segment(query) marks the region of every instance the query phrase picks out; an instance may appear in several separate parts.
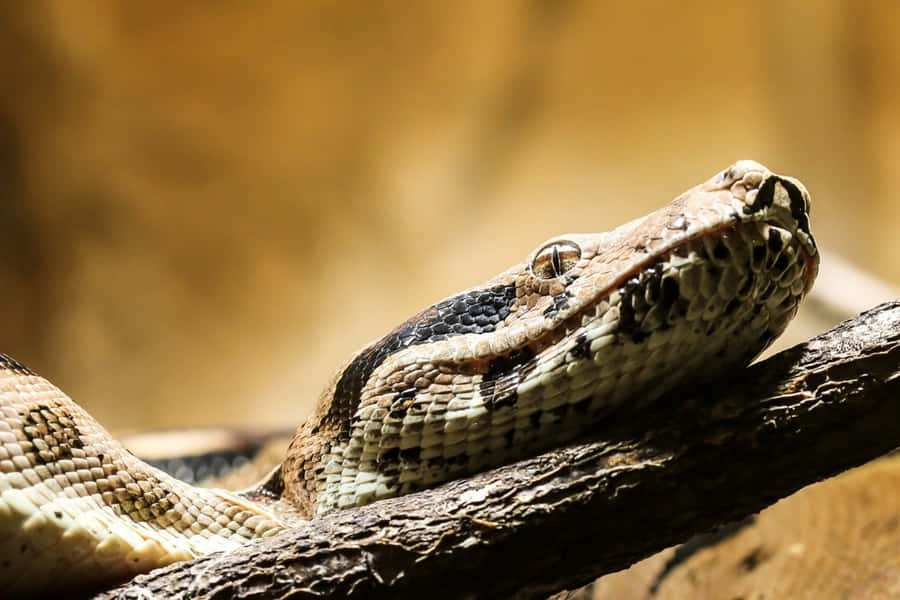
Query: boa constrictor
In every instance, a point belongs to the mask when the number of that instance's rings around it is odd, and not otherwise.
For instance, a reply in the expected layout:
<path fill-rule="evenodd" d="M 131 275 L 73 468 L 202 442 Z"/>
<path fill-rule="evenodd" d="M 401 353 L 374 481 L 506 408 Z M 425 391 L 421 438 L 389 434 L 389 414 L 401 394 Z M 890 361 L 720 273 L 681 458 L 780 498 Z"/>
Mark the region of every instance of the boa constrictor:
<path fill-rule="evenodd" d="M 796 179 L 777 175 L 753 161 L 739 161 L 655 212 L 605 233 L 563 235 L 541 244 L 526 261 L 477 286 L 428 307 L 355 355 L 336 375 L 309 420 L 300 426 L 280 466 L 258 485 L 242 493 L 195 488 L 141 462 L 110 437 L 93 418 L 49 382 L 7 356 L 0 357 L 0 589 L 11 595 L 112 583 L 168 563 L 234 547 L 315 516 L 428 487 L 564 443 L 620 411 L 650 405 L 675 386 L 715 379 L 745 365 L 782 332 L 816 277 L 819 256 L 808 226 L 809 194 Z"/>

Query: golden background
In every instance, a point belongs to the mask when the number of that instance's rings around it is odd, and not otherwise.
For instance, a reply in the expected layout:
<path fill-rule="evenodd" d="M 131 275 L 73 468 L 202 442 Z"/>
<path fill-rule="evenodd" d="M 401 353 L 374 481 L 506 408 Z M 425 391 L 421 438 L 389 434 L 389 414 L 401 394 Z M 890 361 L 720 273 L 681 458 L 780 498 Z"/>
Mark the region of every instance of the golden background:
<path fill-rule="evenodd" d="M 0 348 L 49 378 L 114 430 L 208 424 L 293 426 L 303 418 L 332 373 L 352 352 L 421 308 L 522 260 L 542 239 L 568 231 L 602 231 L 650 211 L 739 158 L 753 158 L 804 181 L 813 195 L 813 225 L 820 245 L 889 281 L 900 282 L 898 171 L 900 160 L 900 14 L 889 1 L 482 2 L 448 2 L 32 2 L 4 4 L 0 21 L 0 185 Z M 853 305 L 855 286 L 839 290 Z M 793 341 L 829 324 L 819 321 Z"/>

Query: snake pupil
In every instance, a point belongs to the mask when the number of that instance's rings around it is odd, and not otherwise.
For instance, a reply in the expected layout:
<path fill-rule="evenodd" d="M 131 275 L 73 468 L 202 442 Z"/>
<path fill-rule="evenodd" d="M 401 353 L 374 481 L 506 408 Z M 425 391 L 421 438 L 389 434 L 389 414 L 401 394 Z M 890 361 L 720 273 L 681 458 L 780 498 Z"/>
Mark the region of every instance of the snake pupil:
<path fill-rule="evenodd" d="M 532 274 L 540 279 L 553 279 L 561 276 L 572 270 L 576 265 L 581 257 L 581 249 L 576 243 L 566 240 L 552 242 L 541 248 L 535 255 L 531 265 Z"/>

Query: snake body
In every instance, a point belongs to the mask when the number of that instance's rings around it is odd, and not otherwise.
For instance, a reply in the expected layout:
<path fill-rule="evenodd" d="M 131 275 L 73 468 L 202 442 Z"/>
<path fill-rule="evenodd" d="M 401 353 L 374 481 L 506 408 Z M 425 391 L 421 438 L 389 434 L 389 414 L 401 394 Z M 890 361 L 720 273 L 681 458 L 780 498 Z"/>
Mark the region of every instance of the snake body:
<path fill-rule="evenodd" d="M 258 485 L 242 493 L 195 488 L 141 462 L 110 437 L 94 419 L 50 383 L 7 356 L 0 357 L 0 586 L 16 595 L 70 586 L 98 586 L 175 561 L 231 548 L 290 526 L 293 522 L 428 487 L 561 444 L 619 413 L 649 406 L 674 387 L 722 377 L 746 364 L 782 332 L 815 279 L 819 257 L 808 225 L 809 195 L 796 179 L 777 175 L 753 161 L 740 161 L 651 214 L 604 233 L 559 236 L 540 245 L 526 260 L 478 286 L 431 305 L 353 356 L 324 391 L 313 415 L 299 428 L 280 466 Z"/>

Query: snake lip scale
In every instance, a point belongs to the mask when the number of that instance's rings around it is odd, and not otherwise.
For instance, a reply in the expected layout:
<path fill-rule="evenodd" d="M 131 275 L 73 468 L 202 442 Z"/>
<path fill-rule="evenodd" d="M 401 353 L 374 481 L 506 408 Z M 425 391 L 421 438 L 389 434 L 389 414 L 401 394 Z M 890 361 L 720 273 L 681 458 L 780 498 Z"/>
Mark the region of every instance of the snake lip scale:
<path fill-rule="evenodd" d="M 748 363 L 782 332 L 815 280 L 819 258 L 809 226 L 809 195 L 801 183 L 747 160 L 738 162 L 653 213 L 604 233 L 561 235 L 542 244 L 524 261 L 482 284 L 431 305 L 353 356 L 326 387 L 312 416 L 298 428 L 281 464 L 261 483 L 241 493 L 193 487 L 141 462 L 113 439 L 90 415 L 46 380 L 10 358 L 0 354 L 0 585 L 13 597 L 62 589 L 97 588 L 172 562 L 229 549 L 319 515 L 436 485 L 558 445 L 621 415 L 617 409 L 647 410 L 674 387 L 720 378 Z"/>

